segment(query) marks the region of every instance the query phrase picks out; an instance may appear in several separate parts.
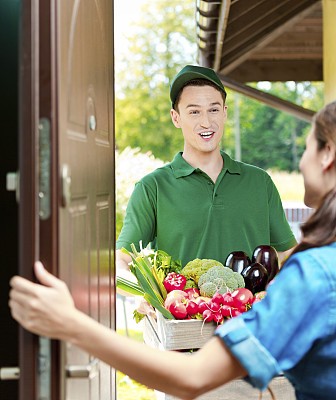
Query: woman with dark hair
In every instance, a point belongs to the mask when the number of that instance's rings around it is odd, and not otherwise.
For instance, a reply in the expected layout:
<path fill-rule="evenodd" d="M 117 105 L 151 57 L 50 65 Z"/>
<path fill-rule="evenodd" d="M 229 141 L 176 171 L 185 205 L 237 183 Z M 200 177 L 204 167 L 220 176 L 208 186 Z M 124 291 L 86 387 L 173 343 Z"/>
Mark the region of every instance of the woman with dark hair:
<path fill-rule="evenodd" d="M 261 301 L 253 305 L 251 310 L 227 321 L 218 327 L 213 338 L 200 350 L 191 355 L 176 352 L 160 351 L 120 336 L 92 319 L 75 308 L 70 294 L 65 284 L 45 270 L 40 262 L 35 263 L 35 274 L 41 284 L 36 284 L 17 276 L 11 279 L 10 306 L 13 317 L 25 328 L 37 334 L 71 342 L 138 381 L 148 386 L 184 399 L 192 399 L 238 377 L 243 377 L 255 387 L 264 390 L 275 375 L 283 372 L 294 386 L 298 400 L 330 400 L 336 398 L 336 182 L 336 102 L 332 102 L 316 114 L 300 164 L 305 186 L 305 204 L 317 210 L 302 228 L 302 239 L 267 290 L 267 296 Z"/>

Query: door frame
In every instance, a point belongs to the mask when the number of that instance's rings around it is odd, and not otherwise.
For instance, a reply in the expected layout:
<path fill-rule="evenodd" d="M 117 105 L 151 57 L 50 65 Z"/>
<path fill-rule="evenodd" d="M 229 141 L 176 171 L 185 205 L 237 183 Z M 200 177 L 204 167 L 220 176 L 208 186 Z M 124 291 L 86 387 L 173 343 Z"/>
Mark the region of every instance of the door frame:
<path fill-rule="evenodd" d="M 19 238 L 18 242 L 19 266 L 19 274 L 35 282 L 32 266 L 36 260 L 41 260 L 47 269 L 57 275 L 58 217 L 57 195 L 59 186 L 58 180 L 57 151 L 57 130 L 56 87 L 55 83 L 56 69 L 56 61 L 54 56 L 56 48 L 55 22 L 56 4 L 55 0 L 42 1 L 34 0 L 28 0 L 21 3 L 21 15 L 19 53 L 19 168 L 20 173 L 19 186 Z M 19 366 L 20 370 L 19 391 L 19 400 L 24 400 L 28 398 L 37 399 L 45 393 L 52 399 L 60 399 L 59 343 L 55 341 L 46 341 L 42 347 L 40 338 L 19 327 Z M 41 119 L 48 121 L 50 139 L 49 146 L 50 161 L 47 173 L 49 183 L 50 215 L 46 218 L 40 218 L 40 145 Z M 50 352 L 50 360 L 44 360 L 41 356 L 41 349 L 46 346 Z M 41 365 L 50 365 L 45 371 L 41 373 Z"/>

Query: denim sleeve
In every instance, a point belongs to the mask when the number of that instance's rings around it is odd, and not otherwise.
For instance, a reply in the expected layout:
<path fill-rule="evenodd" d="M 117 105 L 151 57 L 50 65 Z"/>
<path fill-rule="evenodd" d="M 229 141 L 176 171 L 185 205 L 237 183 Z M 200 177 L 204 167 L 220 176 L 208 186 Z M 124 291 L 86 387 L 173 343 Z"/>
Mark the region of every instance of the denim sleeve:
<path fill-rule="evenodd" d="M 222 325 L 216 330 L 215 335 L 222 339 L 231 352 L 238 360 L 248 373 L 246 380 L 255 387 L 261 390 L 266 389 L 272 378 L 281 372 L 279 366 L 274 358 L 269 352 L 249 330 L 246 325 L 243 319 L 239 318 L 233 318 Z"/>
<path fill-rule="evenodd" d="M 248 381 L 253 385 L 261 389 L 266 387 L 268 382 L 280 372 L 288 371 L 296 367 L 303 359 L 307 361 L 313 345 L 316 352 L 316 345 L 329 335 L 334 335 L 336 328 L 336 293 L 335 276 L 336 272 L 334 266 L 335 254 L 334 250 L 325 248 L 314 249 L 293 255 L 282 269 L 268 288 L 266 297 L 261 301 L 253 305 L 252 309 L 239 316 L 227 321 L 216 330 L 216 335 L 220 337 L 233 354 L 245 368 L 248 373 Z"/>

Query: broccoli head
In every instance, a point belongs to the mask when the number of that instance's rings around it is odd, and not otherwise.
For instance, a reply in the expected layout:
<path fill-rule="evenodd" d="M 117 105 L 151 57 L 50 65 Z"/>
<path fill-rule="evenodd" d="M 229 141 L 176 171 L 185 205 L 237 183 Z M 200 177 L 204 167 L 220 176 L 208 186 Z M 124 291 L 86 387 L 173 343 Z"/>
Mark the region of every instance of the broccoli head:
<path fill-rule="evenodd" d="M 198 289 L 198 285 L 193 280 L 189 279 L 187 281 L 184 289 L 194 288 Z"/>
<path fill-rule="evenodd" d="M 244 287 L 245 285 L 244 278 L 239 273 L 235 272 L 228 267 L 217 265 L 212 267 L 206 272 L 200 276 L 198 283 L 199 290 L 202 296 L 211 297 L 218 291 L 219 293 L 223 294 L 228 291 L 232 291 L 240 287 Z"/>
<path fill-rule="evenodd" d="M 189 261 L 181 271 L 180 273 L 185 276 L 187 280 L 191 280 L 198 284 L 199 277 L 209 270 L 211 268 L 214 266 L 219 266 L 223 267 L 223 264 L 218 261 L 211 259 L 202 259 L 196 258 L 195 260 Z"/>

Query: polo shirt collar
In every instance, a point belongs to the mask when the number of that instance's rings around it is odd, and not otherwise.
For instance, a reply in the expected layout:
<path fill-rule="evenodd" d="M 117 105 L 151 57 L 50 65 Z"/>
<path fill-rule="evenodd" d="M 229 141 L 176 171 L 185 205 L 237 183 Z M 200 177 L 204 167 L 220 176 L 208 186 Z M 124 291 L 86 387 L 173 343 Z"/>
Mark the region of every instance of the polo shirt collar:
<path fill-rule="evenodd" d="M 221 154 L 223 158 L 224 162 L 224 171 L 228 171 L 229 173 L 236 174 L 240 174 L 241 172 L 241 163 L 231 158 L 228 154 L 221 150 Z"/>
<path fill-rule="evenodd" d="M 175 178 L 178 178 L 190 175 L 198 169 L 191 166 L 182 156 L 182 152 L 178 152 L 171 163 L 172 170 Z M 240 174 L 241 170 L 240 163 L 230 158 L 228 154 L 221 150 L 221 154 L 223 158 L 224 162 L 224 166 L 223 171 L 235 174 Z"/>

